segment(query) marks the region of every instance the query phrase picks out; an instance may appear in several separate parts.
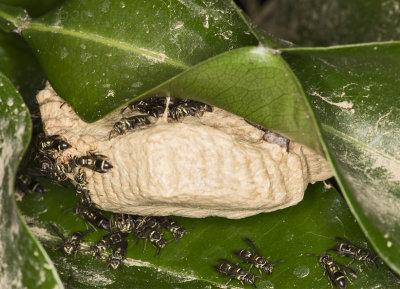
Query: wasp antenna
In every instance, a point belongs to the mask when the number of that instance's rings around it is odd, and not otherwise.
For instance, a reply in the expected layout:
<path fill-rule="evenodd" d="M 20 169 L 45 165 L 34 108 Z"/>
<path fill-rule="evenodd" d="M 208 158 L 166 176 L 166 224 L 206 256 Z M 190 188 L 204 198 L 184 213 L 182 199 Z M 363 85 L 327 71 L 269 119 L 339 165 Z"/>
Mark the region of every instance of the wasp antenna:
<path fill-rule="evenodd" d="M 76 207 L 73 207 L 66 209 L 61 212 L 64 214 L 74 209 L 76 209 Z"/>
<path fill-rule="evenodd" d="M 170 239 L 166 241 L 166 245 L 167 244 L 173 241 L 174 240 L 176 239 Z"/>
<path fill-rule="evenodd" d="M 67 239 L 65 237 L 54 224 L 50 224 L 51 229 L 64 241 Z"/>
<path fill-rule="evenodd" d="M 276 262 L 274 263 L 277 264 L 284 263 L 285 261 L 286 260 L 282 259 Z"/>
<path fill-rule="evenodd" d="M 86 232 L 83 233 L 82 237 L 94 231 L 93 228 L 88 229 Z"/>

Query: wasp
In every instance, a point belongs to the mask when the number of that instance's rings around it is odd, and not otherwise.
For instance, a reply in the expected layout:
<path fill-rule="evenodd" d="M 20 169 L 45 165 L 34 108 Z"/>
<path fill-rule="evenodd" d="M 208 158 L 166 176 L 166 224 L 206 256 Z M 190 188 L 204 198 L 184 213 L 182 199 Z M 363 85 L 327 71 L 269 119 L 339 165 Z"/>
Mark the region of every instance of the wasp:
<path fill-rule="evenodd" d="M 340 237 L 335 237 L 337 238 L 333 239 L 339 243 L 334 246 L 335 247 L 328 249 L 336 252 L 342 257 L 349 257 L 353 259 L 349 264 L 350 264 L 355 260 L 361 261 L 368 267 L 370 263 L 374 264 L 378 269 L 378 266 L 375 260 L 377 256 L 369 251 L 356 245 L 352 243 L 348 240 L 344 238 Z"/>
<path fill-rule="evenodd" d="M 72 169 L 69 165 L 65 166 L 66 165 L 57 163 L 55 159 L 49 156 L 45 155 L 41 155 L 40 159 L 39 160 L 39 175 L 36 171 L 32 171 L 32 174 L 34 174 L 47 177 L 54 181 L 58 182 L 62 182 L 67 180 L 68 178 L 66 174 L 72 171 Z"/>
<path fill-rule="evenodd" d="M 144 224 L 142 226 L 146 227 L 144 228 L 146 229 L 150 229 L 154 231 L 160 231 L 161 229 L 161 224 L 159 223 L 157 218 L 150 216 L 146 216 L 140 220 L 142 221 L 138 221 Z M 139 228 L 137 229 L 140 229 L 140 225 L 139 223 Z"/>
<path fill-rule="evenodd" d="M 245 120 L 247 123 L 251 125 L 264 132 L 262 139 L 267 142 L 270 143 L 276 144 L 286 149 L 286 152 L 290 152 L 289 151 L 290 140 L 279 134 L 266 129 L 260 125 L 254 123 L 247 120 Z"/>
<path fill-rule="evenodd" d="M 161 117 L 165 109 L 165 98 L 155 97 L 151 97 L 146 99 L 134 102 L 132 102 L 126 107 L 133 111 L 135 109 L 141 112 L 141 113 L 145 113 L 151 116 L 156 118 Z M 126 109 L 125 107 L 122 112 Z"/>
<path fill-rule="evenodd" d="M 235 279 L 238 280 L 244 287 L 244 283 L 252 285 L 256 288 L 257 288 L 255 284 L 255 278 L 265 279 L 261 276 L 256 276 L 247 271 L 239 266 L 238 264 L 234 264 L 231 262 L 225 259 L 218 259 L 219 265 L 214 265 L 215 270 L 221 274 L 231 277 L 225 285 L 228 285 L 231 281 Z"/>
<path fill-rule="evenodd" d="M 168 116 L 175 120 L 179 120 L 185 117 L 186 116 L 200 115 L 201 116 L 206 111 L 210 112 L 212 111 L 212 107 L 206 104 L 199 102 L 187 99 L 172 99 L 170 103 L 169 110 L 169 114 Z"/>
<path fill-rule="evenodd" d="M 146 244 L 149 240 L 152 244 L 157 250 L 156 256 L 160 255 L 160 250 L 165 247 L 168 242 L 170 242 L 163 238 L 163 234 L 160 232 L 149 227 L 145 227 L 143 230 L 139 231 L 136 232 L 136 237 L 139 239 L 145 239 L 144 251 L 146 248 Z"/>
<path fill-rule="evenodd" d="M 109 237 L 110 244 L 113 245 L 123 242 L 128 236 L 129 233 L 116 232 L 112 232 L 114 233 L 109 234 L 108 239 Z"/>
<path fill-rule="evenodd" d="M 114 167 L 111 164 L 105 160 L 100 158 L 107 158 L 103 155 L 91 153 L 90 152 L 85 156 L 79 156 L 81 157 L 75 156 L 73 158 L 73 163 L 77 166 L 81 166 L 89 168 L 97 172 L 104 173 Z"/>
<path fill-rule="evenodd" d="M 17 178 L 17 185 L 20 187 L 23 192 L 33 194 L 31 193 L 35 193 L 44 194 L 45 192 L 44 188 L 40 185 L 41 184 L 32 178 L 30 176 L 18 173 Z"/>
<path fill-rule="evenodd" d="M 90 198 L 88 187 L 87 189 L 86 174 L 80 168 L 78 172 L 74 177 L 74 179 L 76 183 L 75 188 L 77 192 L 77 194 L 80 199 L 81 203 L 85 205 L 90 206 L 92 205 L 91 196 Z"/>
<path fill-rule="evenodd" d="M 69 237 L 67 238 L 60 232 L 56 226 L 52 225 L 51 226 L 52 230 L 62 239 L 64 243 L 60 246 L 58 247 L 61 248 L 65 256 L 68 256 L 74 254 L 74 258 L 76 258 L 76 255 L 82 241 L 83 237 L 92 231 L 94 231 L 92 229 L 88 230 L 85 232 L 79 232 L 79 231 L 74 233 Z"/>
<path fill-rule="evenodd" d="M 75 209 L 75 213 L 79 215 L 84 218 L 84 220 L 88 223 L 94 228 L 96 227 L 108 232 L 111 233 L 110 221 L 99 211 L 86 205 L 82 203 L 80 203 Z"/>
<path fill-rule="evenodd" d="M 122 262 L 125 257 L 126 253 L 126 250 L 128 245 L 127 241 L 123 241 L 123 242 L 117 244 L 113 250 L 109 257 L 109 261 L 107 265 L 107 268 L 110 267 L 115 270 L 119 268 L 122 272 L 126 272 L 125 271 L 122 266 Z"/>
<path fill-rule="evenodd" d="M 259 271 L 261 275 L 263 271 L 270 275 L 273 271 L 275 264 L 268 261 L 269 257 L 265 257 L 262 255 L 260 253 L 257 249 L 253 242 L 248 238 L 244 238 L 243 240 L 247 243 L 252 250 L 252 251 L 245 249 L 238 251 L 234 251 L 233 253 L 243 260 L 248 263 L 250 263 L 250 271 L 253 266 L 256 267 Z M 276 263 L 279 263 L 283 262 L 285 261 L 281 260 Z"/>
<path fill-rule="evenodd" d="M 195 229 L 186 229 L 170 218 L 168 217 L 162 216 L 164 217 L 157 217 L 157 219 L 161 226 L 162 227 L 170 231 L 177 243 L 181 238 L 182 238 L 185 233 L 189 233 L 187 232 Z"/>
<path fill-rule="evenodd" d="M 123 133 L 124 135 L 127 130 L 131 130 L 139 126 L 144 126 L 150 124 L 150 121 L 147 115 L 138 115 L 127 118 L 123 118 L 119 121 L 114 124 L 113 129 L 110 133 L 109 135 L 109 139 L 117 135 L 122 135 Z"/>
<path fill-rule="evenodd" d="M 350 280 L 347 274 L 350 274 L 352 277 L 357 278 L 357 274 L 352 269 L 341 264 L 335 261 L 330 255 L 324 254 L 321 255 L 307 254 L 307 256 L 314 256 L 318 257 L 318 260 L 321 266 L 325 269 L 324 274 L 327 274 L 332 287 L 334 286 L 340 289 L 346 289 L 346 277 L 350 282 Z"/>
<path fill-rule="evenodd" d="M 133 231 L 136 227 L 134 218 L 130 215 L 127 215 L 119 214 L 115 216 L 113 215 L 111 216 L 110 223 L 112 227 L 116 228 L 117 231 L 123 233 L 129 233 Z"/>
<path fill-rule="evenodd" d="M 40 153 L 46 153 L 51 150 L 63 151 L 71 147 L 71 145 L 67 142 L 61 139 L 59 135 L 44 136 L 44 134 L 40 134 L 42 135 L 39 135 L 38 149 Z"/>
<path fill-rule="evenodd" d="M 109 235 L 107 235 L 103 237 L 103 238 L 96 242 L 96 244 L 91 246 L 87 249 L 86 249 L 82 251 L 87 252 L 94 257 L 99 257 L 100 259 L 102 255 L 109 247 L 110 249 L 111 245 L 109 239 Z"/>

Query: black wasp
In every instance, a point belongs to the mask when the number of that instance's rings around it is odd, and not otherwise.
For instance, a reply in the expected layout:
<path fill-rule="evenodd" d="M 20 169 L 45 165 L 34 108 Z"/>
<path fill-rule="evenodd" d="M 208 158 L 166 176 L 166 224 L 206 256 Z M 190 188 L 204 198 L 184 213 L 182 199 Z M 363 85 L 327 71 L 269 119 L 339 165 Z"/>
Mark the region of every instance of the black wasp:
<path fill-rule="evenodd" d="M 133 231 L 136 228 L 135 223 L 135 217 L 130 215 L 118 214 L 116 215 L 112 215 L 110 221 L 111 226 L 121 233 L 129 233 Z"/>
<path fill-rule="evenodd" d="M 153 229 L 150 227 L 144 227 L 143 229 L 136 232 L 136 237 L 139 239 L 145 239 L 145 243 L 144 248 L 145 251 L 147 241 L 150 241 L 152 244 L 157 250 L 156 256 L 160 255 L 160 250 L 165 247 L 168 242 L 170 242 L 163 238 L 163 234 L 157 230 Z"/>
<path fill-rule="evenodd" d="M 94 257 L 101 257 L 104 252 L 111 246 L 109 239 L 109 235 L 107 235 L 103 237 L 103 238 L 96 242 L 96 244 L 91 246 L 87 249 L 82 250 L 85 252 L 87 252 Z"/>
<path fill-rule="evenodd" d="M 135 109 L 141 112 L 141 113 L 145 113 L 151 116 L 156 118 L 160 117 L 163 113 L 165 109 L 165 98 L 157 97 L 151 97 L 146 99 L 138 101 L 132 102 L 126 107 L 133 111 Z M 121 111 L 123 112 L 126 108 Z"/>
<path fill-rule="evenodd" d="M 256 276 L 247 271 L 242 268 L 237 264 L 234 264 L 229 261 L 225 259 L 218 259 L 219 265 L 215 265 L 213 266 L 216 270 L 218 272 L 224 275 L 230 276 L 231 277 L 225 285 L 228 285 L 231 281 L 235 279 L 238 280 L 244 287 L 244 283 L 253 285 L 256 289 L 255 280 L 256 277 L 261 279 L 265 279 L 260 276 Z"/>
<path fill-rule="evenodd" d="M 307 254 L 307 256 L 317 256 L 320 264 L 324 269 L 324 275 L 327 274 L 331 285 L 336 287 L 340 289 L 346 289 L 346 278 L 350 280 L 347 275 L 348 274 L 357 279 L 357 274 L 352 269 L 341 264 L 337 262 L 330 256 L 326 254 L 321 255 Z"/>
<path fill-rule="evenodd" d="M 55 150 L 59 151 L 59 152 L 67 149 L 71 147 L 71 145 L 67 142 L 61 139 L 59 135 L 44 136 L 44 134 L 40 134 L 39 137 L 38 145 L 38 149 L 40 153 L 45 153 L 50 150 Z"/>
<path fill-rule="evenodd" d="M 89 168 L 97 172 L 104 173 L 106 172 L 113 167 L 110 163 L 103 159 L 101 158 L 107 158 L 103 155 L 101 155 L 89 152 L 86 156 L 82 156 L 78 157 L 79 156 L 74 156 L 73 161 L 75 166 L 81 166 Z"/>
<path fill-rule="evenodd" d="M 30 170 L 32 174 L 43 176 L 47 177 L 54 181 L 58 182 L 62 182 L 67 180 L 68 178 L 66 174 L 67 173 L 71 173 L 72 169 L 70 165 L 59 164 L 55 159 L 49 156 L 45 155 L 40 155 L 38 160 L 39 164 L 39 168 L 38 169 L 39 173 L 38 174 L 36 170 Z"/>
<path fill-rule="evenodd" d="M 31 193 L 29 194 L 35 193 L 44 194 L 45 192 L 44 188 L 40 185 L 41 184 L 32 178 L 30 176 L 18 173 L 17 178 L 17 184 L 24 193 Z"/>
<path fill-rule="evenodd" d="M 116 245 L 109 257 L 109 262 L 108 260 L 107 268 L 110 267 L 114 269 L 115 270 L 119 268 L 120 268 L 120 270 L 124 272 L 125 271 L 122 266 L 122 262 L 125 257 L 126 253 L 126 250 L 128 245 L 127 241 L 123 241 L 123 242 L 116 244 Z"/>
<path fill-rule="evenodd" d="M 74 177 L 74 179 L 76 183 L 75 187 L 76 191 L 81 203 L 87 206 L 91 206 L 92 205 L 91 198 L 89 194 L 89 191 L 87 187 L 86 174 L 80 168 L 78 172 Z"/>
<path fill-rule="evenodd" d="M 289 152 L 289 148 L 290 140 L 279 134 L 264 128 L 260 125 L 254 123 L 247 120 L 244 120 L 248 123 L 258 129 L 263 131 L 264 133 L 262 139 L 267 142 L 270 143 L 276 144 L 286 149 L 286 152 Z"/>
<path fill-rule="evenodd" d="M 88 252 L 94 257 L 101 257 L 102 253 L 104 253 L 107 249 L 113 245 L 119 244 L 119 243 L 123 242 L 127 238 L 128 234 L 119 232 L 115 232 L 105 236 L 97 242 L 96 243 L 96 244 L 91 246 L 87 249 L 86 249 L 82 251 Z"/>
<path fill-rule="evenodd" d="M 74 258 L 75 258 L 78 250 L 82 241 L 83 237 L 92 231 L 92 229 L 88 230 L 85 232 L 77 232 L 73 233 L 70 237 L 66 238 L 58 229 L 55 225 L 51 225 L 52 230 L 62 239 L 64 243 L 60 246 L 58 247 L 62 249 L 62 250 L 66 257 L 67 256 L 74 254 Z"/>
<path fill-rule="evenodd" d="M 352 243 L 348 240 L 342 237 L 336 237 L 335 240 L 339 243 L 334 246 L 335 247 L 328 249 L 336 252 L 341 256 L 350 257 L 353 259 L 350 263 L 350 264 L 355 260 L 362 261 L 367 267 L 371 263 L 375 265 L 378 269 L 378 266 L 375 260 L 377 256 L 369 251 L 356 245 Z"/>
<path fill-rule="evenodd" d="M 183 99 L 171 98 L 170 104 L 169 107 L 169 114 L 168 116 L 175 120 L 179 120 L 185 117 L 186 116 L 202 115 L 205 111 L 211 112 L 212 111 L 212 107 L 206 104 L 200 102 L 187 99 Z"/>
<path fill-rule="evenodd" d="M 139 126 L 144 126 L 150 124 L 149 116 L 145 115 L 137 115 L 127 118 L 123 118 L 119 121 L 114 124 L 113 129 L 110 133 L 109 135 L 109 139 L 110 139 L 115 136 L 125 134 L 126 130 L 131 130 Z"/>
<path fill-rule="evenodd" d="M 158 222 L 160 223 L 161 227 L 165 228 L 171 232 L 176 241 L 176 242 L 183 237 L 185 233 L 195 229 L 186 229 L 170 218 L 165 216 L 161 216 L 163 217 L 157 217 Z"/>
<path fill-rule="evenodd" d="M 75 208 L 75 213 L 79 215 L 84 218 L 84 220 L 88 223 L 94 228 L 96 227 L 111 233 L 111 229 L 110 222 L 101 212 L 91 207 L 81 203 Z"/>
<path fill-rule="evenodd" d="M 233 253 L 246 262 L 251 264 L 250 269 L 254 266 L 258 269 L 261 274 L 262 274 L 262 270 L 268 274 L 272 274 L 275 264 L 268 261 L 269 258 L 267 258 L 260 254 L 253 242 L 248 238 L 244 238 L 244 241 L 249 245 L 252 250 L 252 251 L 245 249 L 238 251 L 234 251 Z M 281 260 L 276 263 L 279 263 L 283 262 L 285 261 Z"/>

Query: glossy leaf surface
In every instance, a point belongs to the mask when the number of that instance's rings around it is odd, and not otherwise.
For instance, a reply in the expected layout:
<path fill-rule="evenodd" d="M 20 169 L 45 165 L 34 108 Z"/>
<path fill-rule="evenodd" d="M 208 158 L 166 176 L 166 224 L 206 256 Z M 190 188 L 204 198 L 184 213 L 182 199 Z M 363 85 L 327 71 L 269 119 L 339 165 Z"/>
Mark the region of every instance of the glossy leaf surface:
<path fill-rule="evenodd" d="M 219 288 L 229 279 L 217 274 L 212 267 L 218 258 L 225 258 L 234 262 L 240 261 L 231 251 L 248 248 L 242 240 L 245 236 L 253 240 L 263 254 L 270 257 L 272 262 L 284 259 L 284 263 L 277 264 L 273 274 L 264 280 L 257 280 L 257 288 L 330 288 L 327 278 L 320 279 L 323 273 L 322 268 L 317 265 L 317 258 L 305 256 L 306 253 L 320 254 L 335 244 L 333 240 L 334 236 L 345 236 L 362 246 L 366 245 L 363 235 L 344 201 L 334 189 L 324 189 L 321 183 L 309 187 L 304 200 L 297 206 L 267 214 L 262 214 L 240 220 L 229 220 L 221 218 L 192 219 L 184 218 L 175 219 L 186 228 L 195 228 L 177 243 L 171 242 L 163 249 L 159 257 L 155 257 L 156 251 L 149 243 L 144 254 L 142 240 L 135 249 L 136 237 L 129 236 L 128 258 L 124 264 L 126 272 L 114 271 L 103 271 L 108 261 L 95 259 L 86 255 L 79 254 L 76 260 L 69 258 L 65 259 L 60 251 L 53 250 L 61 241 L 49 228 L 49 223 L 56 223 L 65 235 L 69 235 L 73 232 L 86 230 L 84 223 L 70 212 L 62 214 L 63 210 L 75 206 L 77 199 L 71 189 L 52 186 L 43 198 L 39 196 L 25 196 L 20 203 L 23 213 L 31 223 L 32 231 L 44 244 L 62 275 L 63 280 L 75 288 L 126 288 L 133 286 L 140 288 Z M 354 284 L 354 288 L 376 288 L 379 284 L 383 288 L 397 288 L 400 282 L 380 263 L 380 268 L 368 270 L 363 268 Z M 98 240 L 104 233 L 94 233 L 87 236 L 85 247 Z M 233 281 L 231 285 L 236 288 L 241 288 L 240 283 Z M 348 259 L 339 259 L 347 265 Z M 253 274 L 258 274 L 258 270 L 252 269 Z M 351 266 L 358 271 L 359 266 Z M 241 264 L 247 269 L 249 265 Z M 173 237 L 166 233 L 167 238 Z"/>
<path fill-rule="evenodd" d="M 128 101 L 154 93 L 172 94 L 184 98 L 198 99 L 228 110 L 280 133 L 291 139 L 307 145 L 322 154 L 317 128 L 313 122 L 313 114 L 296 78 L 277 51 L 265 48 L 245 48 L 218 56 L 190 69 L 190 67 L 199 62 L 224 51 L 247 44 L 257 44 L 257 40 L 248 29 L 250 25 L 242 19 L 230 2 L 222 1 L 201 10 L 194 1 L 184 7 L 177 3 L 173 6 L 157 5 L 158 13 L 152 8 L 150 13 L 158 15 L 157 19 L 160 23 L 150 25 L 148 20 L 150 4 L 137 4 L 129 2 L 125 4 L 110 2 L 115 6 L 99 7 L 90 1 L 83 3 L 69 0 L 64 7 L 47 15 L 38 22 L 25 23 L 24 36 L 36 50 L 50 80 L 59 94 L 76 109 L 77 113 L 85 119 L 93 120 Z M 161 23 L 169 23 L 168 16 L 174 11 L 178 13 L 174 19 L 174 23 L 181 18 L 186 21 L 184 25 L 171 24 L 167 27 Z M 164 31 L 163 38 L 155 40 L 150 31 Z M 204 42 L 201 46 L 192 47 L 196 40 L 200 35 Z M 223 37 L 217 32 L 230 30 L 231 37 Z M 203 20 L 211 15 L 214 20 L 206 25 Z M 132 23 L 125 23 L 129 15 L 135 15 Z M 180 42 L 170 40 L 180 34 Z M 92 23 L 85 20 L 92 17 L 97 20 Z M 79 13 L 67 12 L 79 8 Z M 177 74 L 185 69 L 189 70 L 173 78 Z M 13 23 L 17 22 L 14 17 L 9 17 Z M 135 39 L 131 39 L 134 30 Z M 128 94 L 121 90 L 130 90 Z M 111 17 L 117 14 L 121 16 Z"/>
<path fill-rule="evenodd" d="M 63 287 L 60 281 L 52 262 L 36 239 L 32 235 L 21 218 L 17 209 L 13 194 L 15 177 L 19 163 L 30 139 L 31 127 L 31 123 L 28 111 L 21 97 L 8 79 L 0 71 L 0 233 L 0 258 L 1 262 L 0 273 L 0 288 L 53 288 L 56 286 Z"/>
<path fill-rule="evenodd" d="M 15 34 L 6 33 L 0 30 L 0 69 L 11 81 L 17 89 L 30 109 L 34 110 L 34 97 L 39 89 L 43 87 L 45 76 L 40 66 L 28 45 L 26 43 L 22 38 Z"/>
<path fill-rule="evenodd" d="M 63 3 L 66 0 L 0 0 L 0 4 L 1 3 L 14 6 L 19 7 L 26 9 L 31 17 L 37 17 L 53 9 Z"/>
<path fill-rule="evenodd" d="M 298 45 L 307 46 L 323 46 L 343 44 L 349 44 L 381 41 L 400 40 L 400 31 L 398 28 L 400 20 L 400 0 L 394 0 L 385 1 L 379 0 L 355 0 L 351 1 L 345 0 L 333 0 L 329 1 L 311 0 L 302 0 L 300 5 L 298 0 L 273 0 L 271 1 L 265 1 L 264 7 L 255 11 L 251 15 L 255 22 L 271 33 L 278 35 L 282 38 L 293 42 Z M 270 12 L 265 14 L 266 10 Z"/>
<path fill-rule="evenodd" d="M 400 227 L 397 221 L 400 217 L 398 208 L 400 192 L 400 165 L 399 136 L 400 126 L 398 120 L 400 109 L 400 56 L 400 43 L 396 42 L 363 45 L 322 49 L 290 49 L 284 52 L 285 58 L 293 68 L 302 83 L 323 128 L 323 133 L 336 169 L 336 174 L 351 209 L 357 218 L 369 239 L 392 269 L 400 274 Z"/>
<path fill-rule="evenodd" d="M 0 18 L 3 23 L 2 27 L 11 30 L 17 27 L 22 28 L 22 34 L 34 49 L 50 81 L 60 95 L 70 103 L 84 119 L 93 121 L 125 102 L 144 93 L 152 88 L 185 70 L 191 66 L 218 54 L 238 47 L 258 44 L 258 40 L 249 24 L 243 21 L 243 16 L 237 13 L 236 7 L 230 1 L 204 2 L 199 0 L 183 2 L 175 1 L 168 3 L 164 1 L 104 1 L 101 5 L 95 0 L 88 1 L 73 0 L 65 2 L 63 6 L 34 21 L 22 20 L 23 11 L 18 11 L 1 5 Z"/>

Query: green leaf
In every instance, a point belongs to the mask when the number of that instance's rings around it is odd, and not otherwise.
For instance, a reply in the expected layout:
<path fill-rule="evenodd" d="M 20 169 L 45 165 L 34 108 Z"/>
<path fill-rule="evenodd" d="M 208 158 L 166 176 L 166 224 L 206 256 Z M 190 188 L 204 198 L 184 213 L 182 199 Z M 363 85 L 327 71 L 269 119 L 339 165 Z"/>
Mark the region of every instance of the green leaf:
<path fill-rule="evenodd" d="M 270 32 L 282 38 L 303 46 L 321 46 L 358 43 L 379 41 L 400 40 L 399 20 L 400 12 L 400 0 L 395 0 L 386 1 L 378 0 L 370 0 L 366 1 L 360 0 L 353 1 L 343 0 L 326 1 L 314 0 L 302 0 L 300 5 L 298 0 L 272 0 L 265 3 L 263 7 L 251 14 L 256 24 Z M 266 10 L 270 12 L 265 14 Z"/>
<path fill-rule="evenodd" d="M 22 38 L 15 34 L 6 33 L 0 30 L 0 64 L 1 70 L 11 81 L 18 90 L 24 99 L 25 102 L 32 111 L 34 110 L 34 97 L 39 89 L 43 87 L 45 76 L 40 66 L 28 45 Z"/>
<path fill-rule="evenodd" d="M 365 246 L 365 239 L 342 197 L 333 189 L 324 190 L 322 182 L 309 187 L 302 202 L 291 208 L 239 220 L 231 220 L 220 218 L 192 219 L 186 218 L 175 218 L 185 228 L 195 228 L 177 243 L 171 242 L 162 251 L 159 257 L 155 257 L 155 251 L 149 243 L 144 254 L 142 241 L 135 249 L 136 238 L 132 236 L 128 237 L 129 243 L 124 273 L 112 270 L 104 271 L 107 260 L 94 259 L 86 255 L 79 254 L 76 260 L 64 257 L 61 251 L 53 251 L 61 240 L 49 228 L 49 223 L 55 223 L 66 236 L 77 230 L 86 231 L 84 223 L 70 212 L 60 214 L 63 210 L 75 206 L 77 199 L 74 195 L 73 190 L 53 185 L 44 197 L 27 195 L 19 202 L 26 218 L 30 221 L 33 232 L 42 242 L 54 261 L 64 281 L 69 283 L 74 288 L 147 288 L 218 288 L 229 280 L 217 274 L 212 267 L 218 258 L 225 258 L 235 262 L 240 262 L 231 251 L 247 248 L 242 238 L 247 237 L 253 240 L 263 254 L 271 257 L 272 262 L 284 259 L 285 263 L 277 264 L 272 275 L 266 277 L 267 281 L 257 280 L 257 288 L 328 288 L 328 278 L 321 278 L 323 270 L 317 263 L 317 257 L 306 257 L 306 253 L 321 254 L 336 243 L 332 240 L 336 236 L 345 236 L 356 243 Z M 379 269 L 373 268 L 369 270 L 363 268 L 353 286 L 355 288 L 383 288 L 387 289 L 398 288 L 399 282 L 379 260 Z M 104 233 L 94 232 L 86 236 L 85 248 L 100 239 Z M 241 288 L 240 283 L 232 281 L 232 287 Z M 340 259 L 340 262 L 347 264 L 349 259 Z M 353 269 L 360 271 L 354 262 Z"/>
<path fill-rule="evenodd" d="M 398 147 L 400 126 L 398 120 L 400 105 L 399 97 L 400 85 L 400 42 L 390 42 L 320 49 L 306 48 L 291 49 L 285 50 L 284 57 L 293 68 L 303 85 L 315 111 L 317 118 L 322 125 L 323 132 L 335 169 L 335 173 L 350 207 L 368 238 L 384 260 L 395 272 L 400 273 L 400 226 L 398 221 L 400 214 L 398 207 L 400 195 L 400 151 Z"/>
<path fill-rule="evenodd" d="M 172 94 L 180 97 L 196 99 L 221 107 L 278 132 L 292 139 L 309 146 L 322 154 L 322 149 L 319 143 L 319 134 L 314 122 L 312 112 L 296 78 L 277 51 L 265 48 L 244 48 L 221 55 L 191 68 L 195 64 L 224 51 L 258 41 L 254 31 L 241 13 L 237 14 L 237 8 L 226 1 L 221 1 L 209 7 L 203 7 L 195 1 L 184 4 L 176 3 L 172 6 L 143 4 L 137 4 L 128 2 L 121 7 L 121 3 L 110 2 L 106 7 L 93 6 L 93 2 L 67 1 L 63 7 L 34 22 L 25 23 L 23 35 L 37 51 L 38 55 L 51 82 L 59 94 L 72 105 L 80 116 L 91 121 L 96 119 L 132 100 L 156 93 Z M 157 17 L 158 24 L 153 24 L 143 17 L 149 13 L 149 8 Z M 162 31 L 163 38 L 155 40 L 150 31 Z M 193 46 L 200 37 L 204 42 L 200 48 L 190 48 L 189 44 Z M 172 25 L 169 16 L 173 11 L 176 16 Z M 231 36 L 221 38 L 221 30 Z M 91 17 L 97 19 L 92 23 L 84 20 Z M 126 22 L 132 15 L 136 15 L 133 22 Z M 79 10 L 79 13 L 70 13 L 72 9 Z M 121 28 L 116 34 L 115 27 Z M 119 17 L 111 17 L 118 13 Z M 135 38 L 131 37 L 134 30 Z"/>
<path fill-rule="evenodd" d="M 22 11 L 11 11 L 7 6 L 0 6 L 0 19 L 20 28 L 24 37 L 34 49 L 50 81 L 59 94 L 70 103 L 85 120 L 95 120 L 127 101 L 144 93 L 195 64 L 228 50 L 248 45 L 257 45 L 259 41 L 256 34 L 230 1 L 204 2 L 199 0 L 182 2 L 177 1 L 167 2 L 161 0 L 153 1 L 104 1 L 101 5 L 95 0 L 86 1 L 72 0 L 66 2 L 63 6 L 34 21 L 21 20 Z"/>
<path fill-rule="evenodd" d="M 18 27 L 21 25 L 17 24 L 24 19 L 26 19 L 26 14 L 23 9 L 16 7 L 5 5 L 1 3 L 0 4 L 0 29 L 4 30 L 5 32 L 9 32 L 13 31 L 18 32 Z"/>
<path fill-rule="evenodd" d="M 42 247 L 32 235 L 26 226 L 17 209 L 13 195 L 15 175 L 23 153 L 26 149 L 30 139 L 31 127 L 31 123 L 29 113 L 21 97 L 8 79 L 0 71 L 0 189 L 0 240 L 0 258 L 1 262 L 0 273 L 0 288 L 53 288 L 56 286 L 63 288 L 52 262 Z"/>
<path fill-rule="evenodd" d="M 0 0 L 0 3 L 23 8 L 27 10 L 30 16 L 35 17 L 37 17 L 53 9 L 63 3 L 66 0 L 12 0 Z"/>
<path fill-rule="evenodd" d="M 155 94 L 160 96 L 168 94 L 182 98 L 189 98 L 205 102 L 227 110 L 270 129 L 276 131 L 289 138 L 295 140 L 312 148 L 322 154 L 322 149 L 319 142 L 320 137 L 314 116 L 311 108 L 296 77 L 277 51 L 268 48 L 258 47 L 248 47 L 237 49 L 220 55 L 204 62 L 186 71 L 155 89 L 149 95 Z"/>

